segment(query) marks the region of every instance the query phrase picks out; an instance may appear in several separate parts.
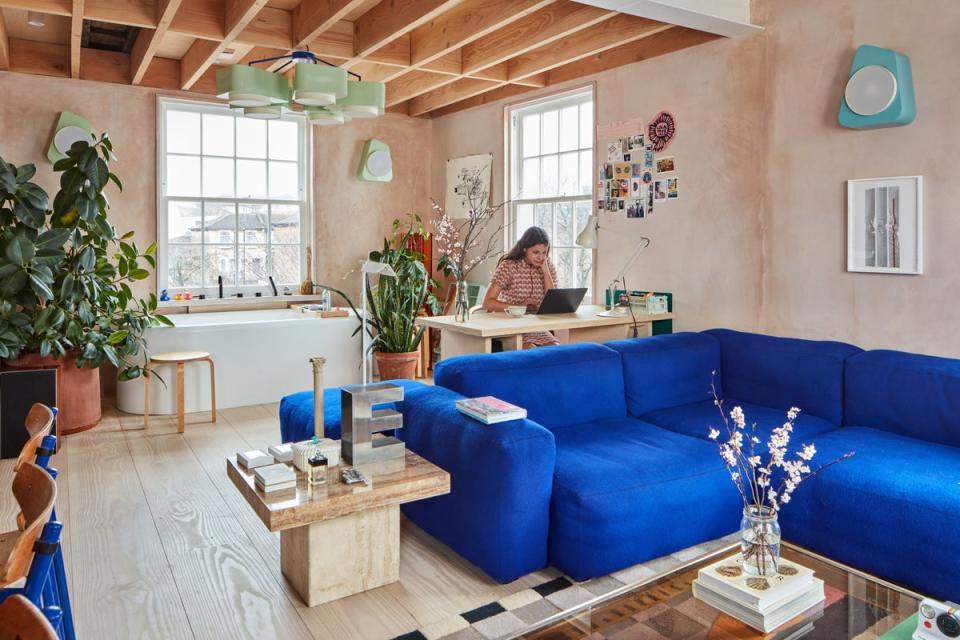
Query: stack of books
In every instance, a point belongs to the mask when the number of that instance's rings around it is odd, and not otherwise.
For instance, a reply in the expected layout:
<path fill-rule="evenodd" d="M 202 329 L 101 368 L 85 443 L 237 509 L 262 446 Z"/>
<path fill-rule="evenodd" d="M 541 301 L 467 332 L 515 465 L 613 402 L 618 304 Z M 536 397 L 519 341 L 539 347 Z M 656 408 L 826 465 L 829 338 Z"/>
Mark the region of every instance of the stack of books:
<path fill-rule="evenodd" d="M 719 561 L 701 569 L 693 583 L 693 593 L 696 598 L 750 626 L 765 633 L 777 628 L 824 601 L 824 590 L 823 581 L 815 577 L 812 570 L 782 559 L 778 563 L 778 574 L 771 577 L 758 577 L 747 574 L 742 568 L 737 555 Z"/>
<path fill-rule="evenodd" d="M 491 396 L 481 397 L 456 401 L 456 407 L 459 412 L 486 424 L 493 424 L 506 421 L 527 418 L 527 410 Z"/>
<path fill-rule="evenodd" d="M 237 460 L 239 465 L 248 469 L 253 469 L 274 463 L 273 457 L 266 454 L 260 450 L 252 450 L 237 453 Z"/>
<path fill-rule="evenodd" d="M 255 485 L 257 489 L 267 493 L 292 489 L 296 488 L 296 473 L 288 464 L 277 463 L 255 469 L 254 476 Z"/>

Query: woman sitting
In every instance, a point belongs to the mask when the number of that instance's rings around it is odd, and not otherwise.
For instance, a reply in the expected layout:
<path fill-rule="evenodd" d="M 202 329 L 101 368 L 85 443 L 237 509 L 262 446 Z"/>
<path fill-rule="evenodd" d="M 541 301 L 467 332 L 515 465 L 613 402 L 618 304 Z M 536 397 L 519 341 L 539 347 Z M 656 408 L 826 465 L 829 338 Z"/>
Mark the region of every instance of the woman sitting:
<path fill-rule="evenodd" d="M 526 306 L 528 311 L 536 311 L 540 304 L 547 290 L 554 288 L 557 280 L 556 271 L 549 258 L 549 239 L 547 234 L 541 227 L 530 227 L 523 234 L 511 250 L 500 259 L 493 275 L 482 305 L 485 310 L 493 312 L 503 311 L 510 306 Z M 551 332 L 523 333 L 523 348 L 557 345 L 559 341 Z"/>

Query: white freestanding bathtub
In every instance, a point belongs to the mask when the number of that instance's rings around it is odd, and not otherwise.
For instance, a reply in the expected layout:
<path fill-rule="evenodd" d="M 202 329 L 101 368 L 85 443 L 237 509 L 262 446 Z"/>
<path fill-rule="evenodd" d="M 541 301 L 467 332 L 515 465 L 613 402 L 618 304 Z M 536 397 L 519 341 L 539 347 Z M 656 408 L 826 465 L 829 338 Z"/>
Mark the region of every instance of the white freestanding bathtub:
<path fill-rule="evenodd" d="M 169 315 L 175 326 L 149 329 L 146 336 L 148 353 L 154 354 L 175 351 L 207 351 L 215 362 L 217 407 L 224 408 L 278 402 L 284 395 L 313 388 L 313 374 L 309 358 L 317 356 L 325 357 L 324 386 L 337 386 L 360 382 L 360 334 L 352 336 L 359 323 L 357 317 L 337 318 L 321 318 L 287 309 Z M 185 364 L 185 412 L 210 410 L 210 396 L 208 365 L 204 362 Z M 156 370 L 167 385 L 151 376 L 150 414 L 176 414 L 176 365 L 156 365 Z M 117 383 L 117 406 L 121 412 L 143 414 L 143 380 Z"/>

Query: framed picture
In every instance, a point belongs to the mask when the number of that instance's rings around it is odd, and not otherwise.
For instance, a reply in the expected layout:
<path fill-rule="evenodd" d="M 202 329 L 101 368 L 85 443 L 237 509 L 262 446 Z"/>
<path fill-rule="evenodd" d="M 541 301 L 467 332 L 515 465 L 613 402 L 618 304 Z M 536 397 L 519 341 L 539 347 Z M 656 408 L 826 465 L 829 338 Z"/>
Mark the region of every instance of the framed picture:
<path fill-rule="evenodd" d="M 847 185 L 847 216 L 848 220 L 847 257 L 847 270 L 851 272 L 863 272 L 897 274 L 922 274 L 923 229 L 922 220 L 922 175 L 887 178 L 848 180 Z"/>

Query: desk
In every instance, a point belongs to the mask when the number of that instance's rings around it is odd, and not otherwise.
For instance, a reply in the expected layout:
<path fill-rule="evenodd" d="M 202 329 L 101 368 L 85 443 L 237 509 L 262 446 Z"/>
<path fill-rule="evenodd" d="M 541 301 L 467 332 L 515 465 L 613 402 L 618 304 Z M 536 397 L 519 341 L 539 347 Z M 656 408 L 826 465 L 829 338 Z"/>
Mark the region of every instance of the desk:
<path fill-rule="evenodd" d="M 630 313 L 611 317 L 603 317 L 595 315 L 605 309 L 600 306 L 581 306 L 576 312 L 567 314 L 526 315 L 518 318 L 511 317 L 502 312 L 474 312 L 467 322 L 456 322 L 453 316 L 418 317 L 417 324 L 441 331 L 441 358 L 447 358 L 459 355 L 492 352 L 492 341 L 495 337 L 503 342 L 505 350 L 522 350 L 522 334 L 540 331 L 555 331 L 561 342 L 603 342 L 631 337 L 634 320 Z M 652 335 L 652 322 L 673 319 L 673 313 L 651 314 L 637 314 L 638 336 L 643 337 Z"/>

